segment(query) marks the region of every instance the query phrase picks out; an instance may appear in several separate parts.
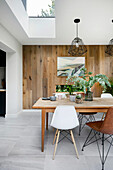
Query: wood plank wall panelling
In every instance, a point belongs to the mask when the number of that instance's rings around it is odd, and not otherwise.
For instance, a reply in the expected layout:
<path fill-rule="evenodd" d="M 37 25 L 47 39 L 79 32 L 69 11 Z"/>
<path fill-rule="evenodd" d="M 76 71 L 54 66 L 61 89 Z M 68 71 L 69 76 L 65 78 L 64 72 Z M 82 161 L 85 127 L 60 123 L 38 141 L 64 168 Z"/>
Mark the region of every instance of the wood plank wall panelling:
<path fill-rule="evenodd" d="M 58 85 L 65 84 L 66 78 L 64 77 L 57 77 L 57 56 L 69 56 L 68 53 L 69 46 L 67 45 L 53 45 L 55 46 L 49 45 L 42 46 L 34 45 L 27 45 L 23 46 L 23 107 L 24 109 L 28 109 L 32 108 L 32 106 L 38 98 L 44 96 L 44 97 L 52 95 L 55 91 L 55 86 Z M 87 67 L 88 71 L 92 71 L 94 75 L 100 73 L 106 74 L 109 77 L 113 77 L 113 57 L 111 57 L 105 54 L 105 46 L 103 45 L 90 45 L 92 46 L 87 46 L 88 51 L 86 55 L 85 56 L 85 66 Z M 101 92 L 101 89 L 97 83 L 93 88 L 94 96 L 100 96 Z"/>

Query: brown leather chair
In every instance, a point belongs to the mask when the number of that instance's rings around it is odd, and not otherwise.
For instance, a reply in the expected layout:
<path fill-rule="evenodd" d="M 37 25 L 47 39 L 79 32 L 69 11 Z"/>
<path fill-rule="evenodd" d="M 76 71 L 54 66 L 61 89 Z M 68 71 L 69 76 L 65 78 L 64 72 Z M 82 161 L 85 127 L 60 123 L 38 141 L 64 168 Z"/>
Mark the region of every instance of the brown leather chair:
<path fill-rule="evenodd" d="M 91 130 L 82 148 L 82 152 L 84 150 L 84 146 L 85 147 L 96 141 L 97 142 L 97 146 L 99 151 L 100 156 L 102 165 L 102 170 L 104 170 L 104 165 L 106 160 L 111 147 L 112 145 L 113 147 L 113 136 L 112 138 L 113 132 L 113 107 L 110 107 L 107 112 L 105 117 L 104 121 L 100 120 L 102 121 L 98 121 L 86 123 L 86 125 L 90 127 L 91 129 Z M 109 146 L 108 151 L 105 157 L 104 156 L 104 143 L 105 141 L 109 142 L 110 145 Z M 102 156 L 99 148 L 99 146 L 98 140 L 100 140 L 101 139 L 102 141 Z M 93 131 L 94 135 L 92 137 L 91 134 Z M 92 141 L 92 139 L 94 139 L 95 137 L 95 140 Z M 107 140 L 110 139 L 111 139 L 111 141 Z"/>

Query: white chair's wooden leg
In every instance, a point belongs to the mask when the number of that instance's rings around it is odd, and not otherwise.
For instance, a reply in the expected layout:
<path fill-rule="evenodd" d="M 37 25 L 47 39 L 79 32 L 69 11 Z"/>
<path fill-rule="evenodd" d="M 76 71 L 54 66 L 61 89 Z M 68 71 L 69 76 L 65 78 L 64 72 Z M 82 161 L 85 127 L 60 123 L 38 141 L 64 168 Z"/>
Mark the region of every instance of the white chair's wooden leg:
<path fill-rule="evenodd" d="M 58 133 L 55 146 L 53 157 L 53 161 L 54 160 L 56 151 L 59 138 L 60 132 L 59 130 Z"/>
<path fill-rule="evenodd" d="M 58 128 L 55 133 L 55 134 L 53 141 L 53 145 L 55 142 L 58 131 Z"/>
<path fill-rule="evenodd" d="M 106 114 L 107 113 L 103 113 L 101 120 L 104 120 L 104 118 Z"/>
<path fill-rule="evenodd" d="M 77 156 L 78 160 L 79 158 L 78 152 L 77 148 L 73 134 L 72 130 L 70 130 L 71 137 L 73 142 L 74 146 Z"/>

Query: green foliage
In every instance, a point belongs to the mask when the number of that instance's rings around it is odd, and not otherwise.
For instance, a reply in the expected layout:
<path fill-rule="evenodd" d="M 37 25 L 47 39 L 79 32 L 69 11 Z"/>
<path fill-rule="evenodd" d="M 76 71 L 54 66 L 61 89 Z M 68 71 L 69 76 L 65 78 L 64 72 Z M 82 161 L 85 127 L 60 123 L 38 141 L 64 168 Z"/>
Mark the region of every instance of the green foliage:
<path fill-rule="evenodd" d="M 83 97 L 80 95 L 76 95 L 77 100 L 78 99 L 81 99 Z"/>
<path fill-rule="evenodd" d="M 55 16 L 55 0 L 51 0 L 51 5 L 48 5 L 49 9 L 50 10 L 43 10 L 42 8 L 41 12 L 41 15 L 42 17 Z"/>
<path fill-rule="evenodd" d="M 69 92 L 70 95 L 74 94 L 72 93 L 75 92 L 84 91 L 78 87 L 77 87 L 74 85 L 56 85 L 56 92 Z"/>
<path fill-rule="evenodd" d="M 109 93 L 113 95 L 113 78 L 110 78 L 109 81 L 111 85 L 111 87 L 107 86 L 105 93 Z"/>
<path fill-rule="evenodd" d="M 67 85 L 56 85 L 56 92 L 68 92 L 67 87 Z"/>
<path fill-rule="evenodd" d="M 67 85 L 67 90 L 71 96 L 73 93 L 74 91 L 75 93 L 75 86 L 73 85 Z"/>
<path fill-rule="evenodd" d="M 91 87 L 96 83 L 98 82 L 102 87 L 103 88 L 103 92 L 107 91 L 106 90 L 107 85 L 109 87 L 111 87 L 111 85 L 109 81 L 107 76 L 102 74 L 97 74 L 94 76 L 92 76 L 92 72 L 87 72 L 87 69 L 86 68 L 82 68 L 81 70 L 82 72 L 81 77 L 69 76 L 67 79 L 67 84 L 72 83 L 76 86 L 74 87 L 78 87 L 82 89 L 83 89 L 84 93 L 86 93 L 86 91 L 91 91 Z"/>

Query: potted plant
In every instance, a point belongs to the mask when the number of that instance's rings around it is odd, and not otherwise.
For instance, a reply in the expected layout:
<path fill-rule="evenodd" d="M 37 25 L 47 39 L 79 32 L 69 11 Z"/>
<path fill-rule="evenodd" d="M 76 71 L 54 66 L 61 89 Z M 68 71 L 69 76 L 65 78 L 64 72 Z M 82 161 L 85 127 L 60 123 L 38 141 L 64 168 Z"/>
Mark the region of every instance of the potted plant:
<path fill-rule="evenodd" d="M 76 96 L 77 95 L 73 93 L 75 92 L 79 92 L 82 91 L 83 93 L 83 90 L 79 88 L 79 87 L 74 85 L 74 84 L 71 83 L 71 85 L 70 83 L 70 79 L 69 82 L 67 80 L 66 83 L 67 84 L 70 84 L 70 85 L 67 85 L 67 90 L 69 93 L 70 102 L 71 101 L 75 101 Z"/>
<path fill-rule="evenodd" d="M 70 76 L 67 78 L 67 81 L 72 83 L 76 86 L 79 86 L 79 88 L 83 89 L 83 90 L 85 94 L 85 100 L 88 101 L 92 101 L 93 99 L 93 92 L 91 92 L 91 88 L 92 88 L 94 84 L 98 82 L 102 87 L 103 88 L 103 92 L 105 92 L 107 86 L 110 87 L 111 87 L 111 85 L 109 81 L 107 76 L 103 74 L 97 74 L 94 76 L 92 76 L 92 72 L 87 72 L 87 69 L 85 68 L 83 68 L 81 69 L 82 73 L 80 77 Z"/>
<path fill-rule="evenodd" d="M 111 85 L 111 87 L 107 86 L 105 93 L 110 93 L 113 97 L 113 78 L 110 78 L 109 81 Z"/>
<path fill-rule="evenodd" d="M 75 94 L 72 93 L 75 91 L 75 86 L 73 85 L 67 85 L 67 90 L 69 93 L 70 102 L 71 101 L 75 101 L 75 96 L 76 98 Z"/>
<path fill-rule="evenodd" d="M 81 94 L 77 94 L 79 95 L 76 95 L 76 100 L 75 100 L 77 104 L 81 104 L 83 101 L 83 99 Z"/>

